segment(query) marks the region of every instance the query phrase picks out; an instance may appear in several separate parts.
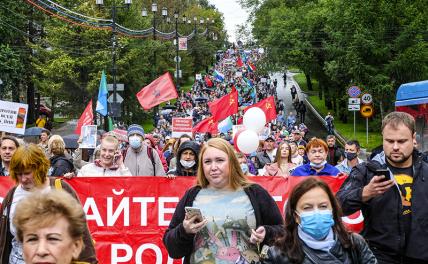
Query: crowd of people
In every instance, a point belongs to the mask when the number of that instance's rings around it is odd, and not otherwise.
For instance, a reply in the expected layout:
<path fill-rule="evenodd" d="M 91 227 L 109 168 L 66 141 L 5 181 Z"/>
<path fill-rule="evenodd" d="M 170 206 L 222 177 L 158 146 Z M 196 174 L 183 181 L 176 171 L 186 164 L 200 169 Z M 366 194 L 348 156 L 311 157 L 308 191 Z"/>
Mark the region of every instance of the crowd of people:
<path fill-rule="evenodd" d="M 244 62 L 255 61 L 262 56 L 258 51 L 243 52 L 228 50 L 209 74 L 196 81 L 190 93 L 183 92 L 175 104 L 159 114 L 154 131 L 148 135 L 138 123 L 127 126 L 127 138 L 121 138 L 110 132 L 100 135 L 98 148 L 69 150 L 60 135 L 51 135 L 47 129 L 41 134 L 39 144 L 29 144 L 11 135 L 2 136 L 0 143 L 1 176 L 8 176 L 17 183 L 8 193 L 2 203 L 0 229 L 0 263 L 97 263 L 95 251 L 81 205 L 74 190 L 62 177 L 68 178 L 93 176 L 158 176 L 173 179 L 178 176 L 196 176 L 197 183 L 187 191 L 179 201 L 163 241 L 170 257 L 178 259 L 184 258 L 184 263 L 375 263 L 411 264 L 428 263 L 428 247 L 425 239 L 428 233 L 426 204 L 428 200 L 428 155 L 415 149 L 415 121 L 410 115 L 394 111 L 385 117 L 382 124 L 383 150 L 366 162 L 359 158 L 360 146 L 357 140 L 347 141 L 343 149 L 337 145 L 335 136 L 330 133 L 325 139 L 308 137 L 303 108 L 298 100 L 294 106 L 300 120 L 294 114 L 281 100 L 277 100 L 278 117 L 266 125 L 266 131 L 261 132 L 259 148 L 253 153 L 245 154 L 234 148 L 233 130 L 210 134 L 184 134 L 177 138 L 171 136 L 171 117 L 191 116 L 195 124 L 210 116 L 207 103 L 226 94 L 234 86 L 240 93 L 240 106 L 248 106 L 269 95 L 276 96 L 277 81 L 250 70 L 237 74 L 236 60 L 244 58 Z M 308 177 L 292 189 L 283 216 L 269 192 L 248 177 L 257 175 L 274 177 L 337 176 L 348 176 L 336 196 L 325 182 L 315 177 Z M 362 210 L 364 227 L 361 234 L 351 233 L 345 227 L 340 217 Z M 62 241 L 53 246 L 44 241 L 53 238 Z M 242 116 L 242 111 L 231 118 L 235 124 Z M 192 214 L 189 208 L 198 209 L 201 214 Z M 291 86 L 292 99 L 299 98 Z M 225 76 L 218 80 L 218 72 Z"/>

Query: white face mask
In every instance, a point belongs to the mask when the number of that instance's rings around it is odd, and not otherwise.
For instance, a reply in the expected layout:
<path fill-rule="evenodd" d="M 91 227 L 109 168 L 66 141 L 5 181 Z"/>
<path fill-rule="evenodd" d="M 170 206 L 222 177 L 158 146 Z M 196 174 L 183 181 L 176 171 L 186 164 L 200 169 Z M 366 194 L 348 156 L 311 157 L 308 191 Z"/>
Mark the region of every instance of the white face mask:
<path fill-rule="evenodd" d="M 196 161 L 194 160 L 190 161 L 182 160 L 180 158 L 180 162 L 182 166 L 186 169 L 189 169 L 193 167 L 196 163 Z"/>
<path fill-rule="evenodd" d="M 130 146 L 134 149 L 137 149 L 141 147 L 142 140 L 141 139 L 139 136 L 133 136 L 129 137 L 129 142 Z"/>

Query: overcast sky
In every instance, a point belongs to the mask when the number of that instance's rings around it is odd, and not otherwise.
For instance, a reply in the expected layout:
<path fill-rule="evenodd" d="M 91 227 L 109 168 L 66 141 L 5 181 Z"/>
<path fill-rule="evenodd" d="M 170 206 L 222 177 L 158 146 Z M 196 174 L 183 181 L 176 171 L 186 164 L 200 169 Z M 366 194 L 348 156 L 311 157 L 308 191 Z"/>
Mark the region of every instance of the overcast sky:
<path fill-rule="evenodd" d="M 242 24 L 247 20 L 248 15 L 246 10 L 242 9 L 239 3 L 235 0 L 209 0 L 210 3 L 216 6 L 219 11 L 223 14 L 225 21 L 225 27 L 229 36 L 229 41 L 236 42 L 236 38 L 235 33 L 237 25 Z"/>

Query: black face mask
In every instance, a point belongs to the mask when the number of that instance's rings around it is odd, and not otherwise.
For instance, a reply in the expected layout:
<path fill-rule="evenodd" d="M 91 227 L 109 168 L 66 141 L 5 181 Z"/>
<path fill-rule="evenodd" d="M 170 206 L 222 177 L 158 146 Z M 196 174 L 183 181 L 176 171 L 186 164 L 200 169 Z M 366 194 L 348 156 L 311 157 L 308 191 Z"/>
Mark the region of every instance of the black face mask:
<path fill-rule="evenodd" d="M 357 158 L 358 154 L 356 153 L 345 152 L 345 156 L 347 160 L 352 160 L 356 158 Z"/>

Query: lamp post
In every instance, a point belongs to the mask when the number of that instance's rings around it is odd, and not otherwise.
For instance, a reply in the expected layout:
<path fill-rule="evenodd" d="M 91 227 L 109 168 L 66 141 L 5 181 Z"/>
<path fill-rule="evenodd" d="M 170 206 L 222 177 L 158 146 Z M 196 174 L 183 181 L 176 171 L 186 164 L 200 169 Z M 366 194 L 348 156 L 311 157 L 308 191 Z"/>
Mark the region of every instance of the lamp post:
<path fill-rule="evenodd" d="M 156 14 L 158 10 L 158 8 L 157 3 L 153 2 L 151 6 L 151 10 L 153 14 L 153 39 L 155 42 L 156 38 Z M 152 80 L 156 79 L 157 71 L 157 56 L 156 49 L 154 49 L 153 54 L 153 63 L 152 76 Z M 161 13 L 164 19 L 168 16 L 168 11 L 166 7 L 163 7 Z M 158 107 L 160 106 L 155 106 L 153 116 L 154 114 L 154 124 L 156 127 L 156 118 L 158 111 Z M 143 17 L 147 17 L 147 10 L 143 7 L 142 14 Z"/>
<path fill-rule="evenodd" d="M 180 91 L 180 64 L 179 53 L 179 49 L 178 36 L 179 38 L 178 31 L 178 23 L 179 15 L 178 11 L 176 11 L 174 12 L 175 24 L 175 30 L 176 48 L 176 86 L 178 94 Z M 185 16 L 183 16 L 183 21 L 185 24 Z"/>
<path fill-rule="evenodd" d="M 112 25 L 112 65 L 113 87 L 113 102 L 111 105 L 110 113 L 111 112 L 113 118 L 120 117 L 120 108 L 117 101 L 117 84 L 116 77 L 117 75 L 116 58 L 117 39 L 116 24 L 117 9 L 124 9 L 129 10 L 130 5 L 132 4 L 132 0 L 124 0 L 124 5 L 117 5 L 115 0 L 113 0 L 111 9 Z M 104 7 L 104 3 L 103 0 L 96 0 L 96 3 L 99 8 Z"/>
<path fill-rule="evenodd" d="M 2 90 L 3 86 L 3 82 L 0 78 L 0 100 L 2 100 L 3 88 Z"/>

